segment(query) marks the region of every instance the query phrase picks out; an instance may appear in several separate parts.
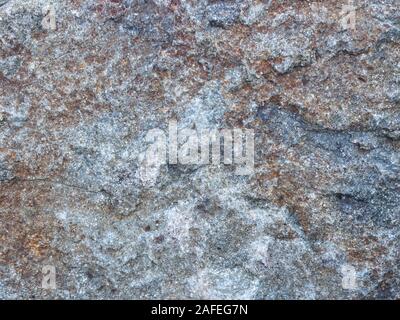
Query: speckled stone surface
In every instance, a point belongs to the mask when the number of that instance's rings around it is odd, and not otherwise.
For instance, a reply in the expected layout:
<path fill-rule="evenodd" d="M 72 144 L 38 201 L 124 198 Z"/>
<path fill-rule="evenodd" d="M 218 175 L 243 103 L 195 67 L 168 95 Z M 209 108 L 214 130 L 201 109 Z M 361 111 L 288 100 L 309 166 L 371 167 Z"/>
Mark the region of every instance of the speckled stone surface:
<path fill-rule="evenodd" d="M 204 0 L 0 0 L 0 299 L 46 298 L 81 299 L 127 298 L 144 299 L 400 299 L 400 4 L 398 0 L 355 0 L 355 28 L 344 28 L 342 22 L 344 1 L 234 0 L 230 1 Z M 139 154 L 146 149 L 145 133 L 154 128 L 167 129 L 169 119 L 176 119 L 182 128 L 249 128 L 255 131 L 255 166 L 253 174 L 238 177 L 229 165 L 162 165 L 152 186 L 142 184 L 139 177 Z M 48 265 L 55 267 L 56 289 L 44 288 L 42 268 Z M 353 286 L 347 287 L 345 270 L 353 270 Z"/>

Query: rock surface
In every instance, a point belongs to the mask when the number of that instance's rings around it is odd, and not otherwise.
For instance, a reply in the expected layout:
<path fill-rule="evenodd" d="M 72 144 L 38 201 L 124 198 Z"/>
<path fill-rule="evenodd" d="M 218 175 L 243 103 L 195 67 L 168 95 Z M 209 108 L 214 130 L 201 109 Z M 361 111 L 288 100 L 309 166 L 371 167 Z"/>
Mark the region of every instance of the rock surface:
<path fill-rule="evenodd" d="M 0 298 L 29 298 L 244 299 L 400 299 L 400 7 L 399 0 L 355 0 L 355 29 L 342 24 L 344 1 L 232 0 L 80 0 L 62 1 L 28 0 L 0 0 Z M 255 166 L 253 174 L 238 177 L 230 165 L 162 165 L 152 186 L 141 183 L 139 155 L 146 150 L 146 133 L 153 128 L 166 129 L 169 119 L 176 119 L 180 126 L 190 128 L 249 128 L 255 131 Z M 56 289 L 42 288 L 43 266 L 56 267 Z M 355 284 L 349 288 L 344 282 L 353 275 Z"/>

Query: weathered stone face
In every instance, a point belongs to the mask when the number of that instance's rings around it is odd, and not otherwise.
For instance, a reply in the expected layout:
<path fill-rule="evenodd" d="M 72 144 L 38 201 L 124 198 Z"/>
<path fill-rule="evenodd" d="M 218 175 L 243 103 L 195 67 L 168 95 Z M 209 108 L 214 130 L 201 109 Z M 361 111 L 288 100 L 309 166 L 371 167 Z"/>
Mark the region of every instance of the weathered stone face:
<path fill-rule="evenodd" d="M 350 12 L 341 12 L 348 1 L 164 0 L 84 0 L 62 1 L 28 0 L 0 0 L 0 298 L 109 298 L 308 299 L 400 299 L 400 6 L 397 0 L 355 0 L 354 26 Z M 188 165 L 168 163 L 150 168 L 151 184 L 142 182 L 142 157 L 150 143 L 145 137 L 152 128 L 167 131 L 170 119 L 176 119 L 179 130 L 254 129 L 255 166 L 250 175 L 235 175 L 235 165 Z M 43 266 L 55 267 L 55 289 L 43 288 Z"/>

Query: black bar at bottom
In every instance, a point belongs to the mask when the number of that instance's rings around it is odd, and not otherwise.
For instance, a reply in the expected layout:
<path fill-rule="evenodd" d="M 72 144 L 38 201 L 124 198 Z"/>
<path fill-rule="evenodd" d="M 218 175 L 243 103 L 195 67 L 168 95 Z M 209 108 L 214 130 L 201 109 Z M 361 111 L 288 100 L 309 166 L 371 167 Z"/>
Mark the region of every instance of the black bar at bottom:
<path fill-rule="evenodd" d="M 52 318 L 60 316 L 75 318 L 80 315 L 83 307 L 92 317 L 97 316 L 115 318 L 119 316 L 129 319 L 246 319 L 260 318 L 265 319 L 275 319 L 288 316 L 316 316 L 320 317 L 330 316 L 343 317 L 349 315 L 350 309 L 354 309 L 359 317 L 365 315 L 371 316 L 375 314 L 382 317 L 384 312 L 392 312 L 400 306 L 399 301 L 268 301 L 204 300 L 156 300 L 102 301 L 90 301 L 86 300 L 78 301 L 58 301 L 0 301 L 0 307 L 3 312 L 8 311 L 16 317 L 21 312 L 29 315 L 43 317 L 51 316 Z"/>

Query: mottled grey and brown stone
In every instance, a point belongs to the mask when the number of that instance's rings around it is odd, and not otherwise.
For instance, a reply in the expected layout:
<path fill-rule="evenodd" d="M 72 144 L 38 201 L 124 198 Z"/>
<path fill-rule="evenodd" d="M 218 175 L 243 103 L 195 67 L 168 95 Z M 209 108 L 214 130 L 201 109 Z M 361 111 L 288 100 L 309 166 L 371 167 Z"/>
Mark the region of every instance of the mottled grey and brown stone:
<path fill-rule="evenodd" d="M 343 29 L 341 11 L 347 1 L 228 0 L 75 0 L 65 1 L 33 0 L 0 0 L 0 299 L 45 298 L 118 298 L 298 299 L 400 299 L 400 4 L 398 0 L 354 0 L 356 11 L 355 29 Z M 138 178 L 138 155 L 146 149 L 145 134 L 152 128 L 166 129 L 169 119 L 176 119 L 181 126 L 200 128 L 247 128 L 255 130 L 255 171 L 250 176 L 236 176 L 231 165 L 207 166 L 162 165 L 155 185 L 143 186 Z M 50 264 L 56 268 L 56 290 L 42 289 L 42 267 Z M 343 285 L 343 266 L 355 268 L 356 286 L 350 289 Z M 51 31 L 44 22 L 49 4 L 55 9 L 56 29 Z"/>

